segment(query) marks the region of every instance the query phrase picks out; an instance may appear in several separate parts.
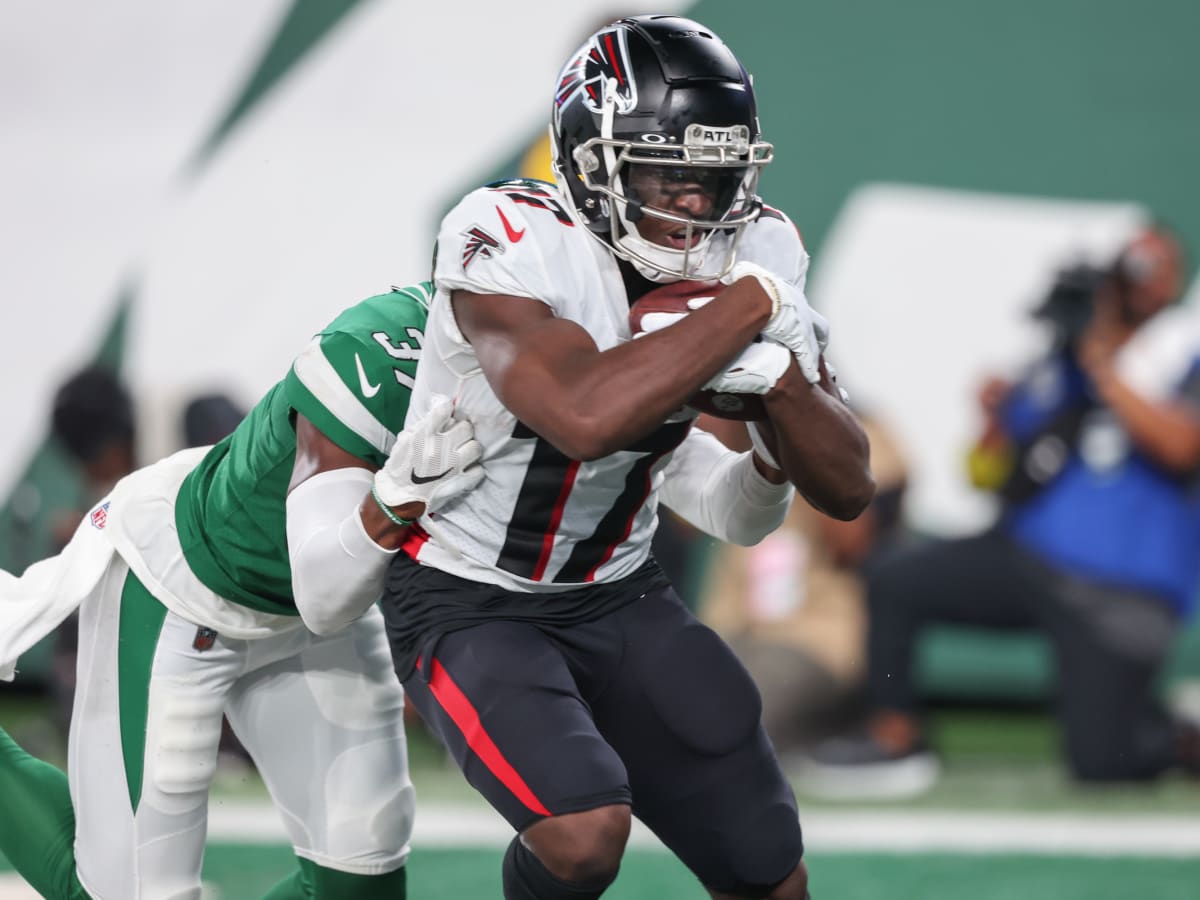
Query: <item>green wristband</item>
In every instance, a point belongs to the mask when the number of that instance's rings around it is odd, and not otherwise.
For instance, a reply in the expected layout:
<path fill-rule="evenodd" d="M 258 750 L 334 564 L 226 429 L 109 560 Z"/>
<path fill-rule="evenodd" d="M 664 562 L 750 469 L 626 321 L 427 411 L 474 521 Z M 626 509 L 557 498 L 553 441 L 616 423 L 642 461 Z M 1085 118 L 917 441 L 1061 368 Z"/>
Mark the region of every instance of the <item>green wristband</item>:
<path fill-rule="evenodd" d="M 373 483 L 370 493 L 375 502 L 389 520 L 395 524 L 402 527 L 411 525 L 416 520 L 408 520 L 401 517 L 396 514 L 391 507 L 386 504 L 380 497 L 377 492 L 375 485 Z"/>

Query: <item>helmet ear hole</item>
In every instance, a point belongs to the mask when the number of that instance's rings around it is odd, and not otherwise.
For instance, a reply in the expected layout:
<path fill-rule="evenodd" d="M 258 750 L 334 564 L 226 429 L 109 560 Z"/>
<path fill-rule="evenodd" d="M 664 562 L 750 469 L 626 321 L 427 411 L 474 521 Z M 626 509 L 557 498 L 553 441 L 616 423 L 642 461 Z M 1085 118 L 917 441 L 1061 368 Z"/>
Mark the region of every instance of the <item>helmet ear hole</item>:
<path fill-rule="evenodd" d="M 601 165 L 599 157 L 593 150 L 580 146 L 576 147 L 572 155 L 579 170 L 582 174 L 591 174 L 599 170 Z"/>

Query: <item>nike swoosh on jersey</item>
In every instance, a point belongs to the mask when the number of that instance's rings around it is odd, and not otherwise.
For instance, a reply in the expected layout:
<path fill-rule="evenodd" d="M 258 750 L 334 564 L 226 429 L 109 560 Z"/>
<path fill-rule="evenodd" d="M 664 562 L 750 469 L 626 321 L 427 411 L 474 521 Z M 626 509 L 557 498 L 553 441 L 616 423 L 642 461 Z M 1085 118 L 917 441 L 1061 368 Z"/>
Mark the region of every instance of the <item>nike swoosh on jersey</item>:
<path fill-rule="evenodd" d="M 452 471 L 453 467 L 451 467 L 435 475 L 426 477 L 418 476 L 414 468 L 409 479 L 415 484 L 426 484 L 440 479 L 446 476 Z"/>
<path fill-rule="evenodd" d="M 527 232 L 525 228 L 518 230 L 514 229 L 499 206 L 495 207 L 503 226 L 506 234 L 511 243 L 519 242 Z"/>
<path fill-rule="evenodd" d="M 372 385 L 368 379 L 365 370 L 358 353 L 355 353 L 355 358 L 360 386 L 361 391 L 366 399 L 371 399 L 378 393 L 381 388 L 381 384 Z"/>

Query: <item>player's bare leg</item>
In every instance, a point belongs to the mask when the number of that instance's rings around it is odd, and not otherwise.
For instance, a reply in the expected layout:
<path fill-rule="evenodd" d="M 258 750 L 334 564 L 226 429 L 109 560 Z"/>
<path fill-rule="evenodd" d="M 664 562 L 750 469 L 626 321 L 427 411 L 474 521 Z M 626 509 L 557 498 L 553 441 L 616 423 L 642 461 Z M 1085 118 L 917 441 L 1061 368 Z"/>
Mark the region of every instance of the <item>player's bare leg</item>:
<path fill-rule="evenodd" d="M 609 805 L 582 812 L 550 817 L 539 821 L 525 830 L 509 849 L 504 868 L 504 888 L 506 900 L 544 900 L 548 898 L 576 898 L 599 897 L 616 876 L 630 831 L 631 819 L 630 807 L 623 805 Z"/>
<path fill-rule="evenodd" d="M 623 805 L 610 805 L 583 812 L 551 817 L 538 822 L 522 833 L 522 839 L 552 874 L 565 881 L 586 881 L 616 873 L 630 833 L 631 821 L 630 807 Z"/>
<path fill-rule="evenodd" d="M 812 900 L 807 890 L 808 876 L 805 861 L 801 860 L 791 874 L 776 886 L 767 896 L 767 900 Z M 737 895 L 716 892 L 709 890 L 710 896 L 715 900 L 745 900 Z"/>

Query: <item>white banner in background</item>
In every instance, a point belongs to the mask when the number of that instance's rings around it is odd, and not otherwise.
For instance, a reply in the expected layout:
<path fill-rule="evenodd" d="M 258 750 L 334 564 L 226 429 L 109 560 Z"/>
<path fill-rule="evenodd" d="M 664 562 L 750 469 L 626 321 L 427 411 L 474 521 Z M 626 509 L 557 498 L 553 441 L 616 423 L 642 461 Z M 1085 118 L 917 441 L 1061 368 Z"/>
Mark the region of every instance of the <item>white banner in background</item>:
<path fill-rule="evenodd" d="M 7 496 L 20 469 L 43 437 L 53 389 L 93 353 L 123 279 L 138 276 L 143 290 L 133 317 L 128 371 L 142 415 L 146 455 L 161 455 L 178 442 L 178 401 L 186 394 L 218 388 L 248 404 L 284 372 L 290 359 L 337 311 L 371 293 L 428 276 L 436 220 L 457 191 L 490 173 L 545 127 L 558 67 L 590 29 L 625 10 L 610 0 L 429 3 L 364 0 L 238 126 L 196 178 L 186 176 L 186 164 L 238 95 L 292 5 L 291 0 L 212 0 L 198 5 L 126 0 L 87 4 L 46 1 L 8 4 L 0 40 L 0 104 L 5 124 L 0 149 L 0 236 L 6 253 L 0 272 L 1 405 L 7 438 L 0 443 L 0 497 Z M 689 4 L 668 0 L 655 5 L 668 13 Z"/>
<path fill-rule="evenodd" d="M 968 487 L 965 456 L 982 423 L 975 396 L 987 375 L 1010 377 L 1046 344 L 1047 331 L 1028 314 L 1039 303 L 1059 268 L 1078 261 L 1104 262 L 1112 259 L 1125 241 L 1146 221 L 1140 206 L 1012 196 L 878 183 L 858 189 L 843 207 L 814 266 L 809 293 L 814 305 L 829 317 L 831 329 L 830 357 L 855 403 L 881 417 L 895 432 L 913 464 L 906 510 L 910 523 L 925 532 L 947 535 L 964 533 L 986 525 L 995 515 L 990 498 Z"/>

